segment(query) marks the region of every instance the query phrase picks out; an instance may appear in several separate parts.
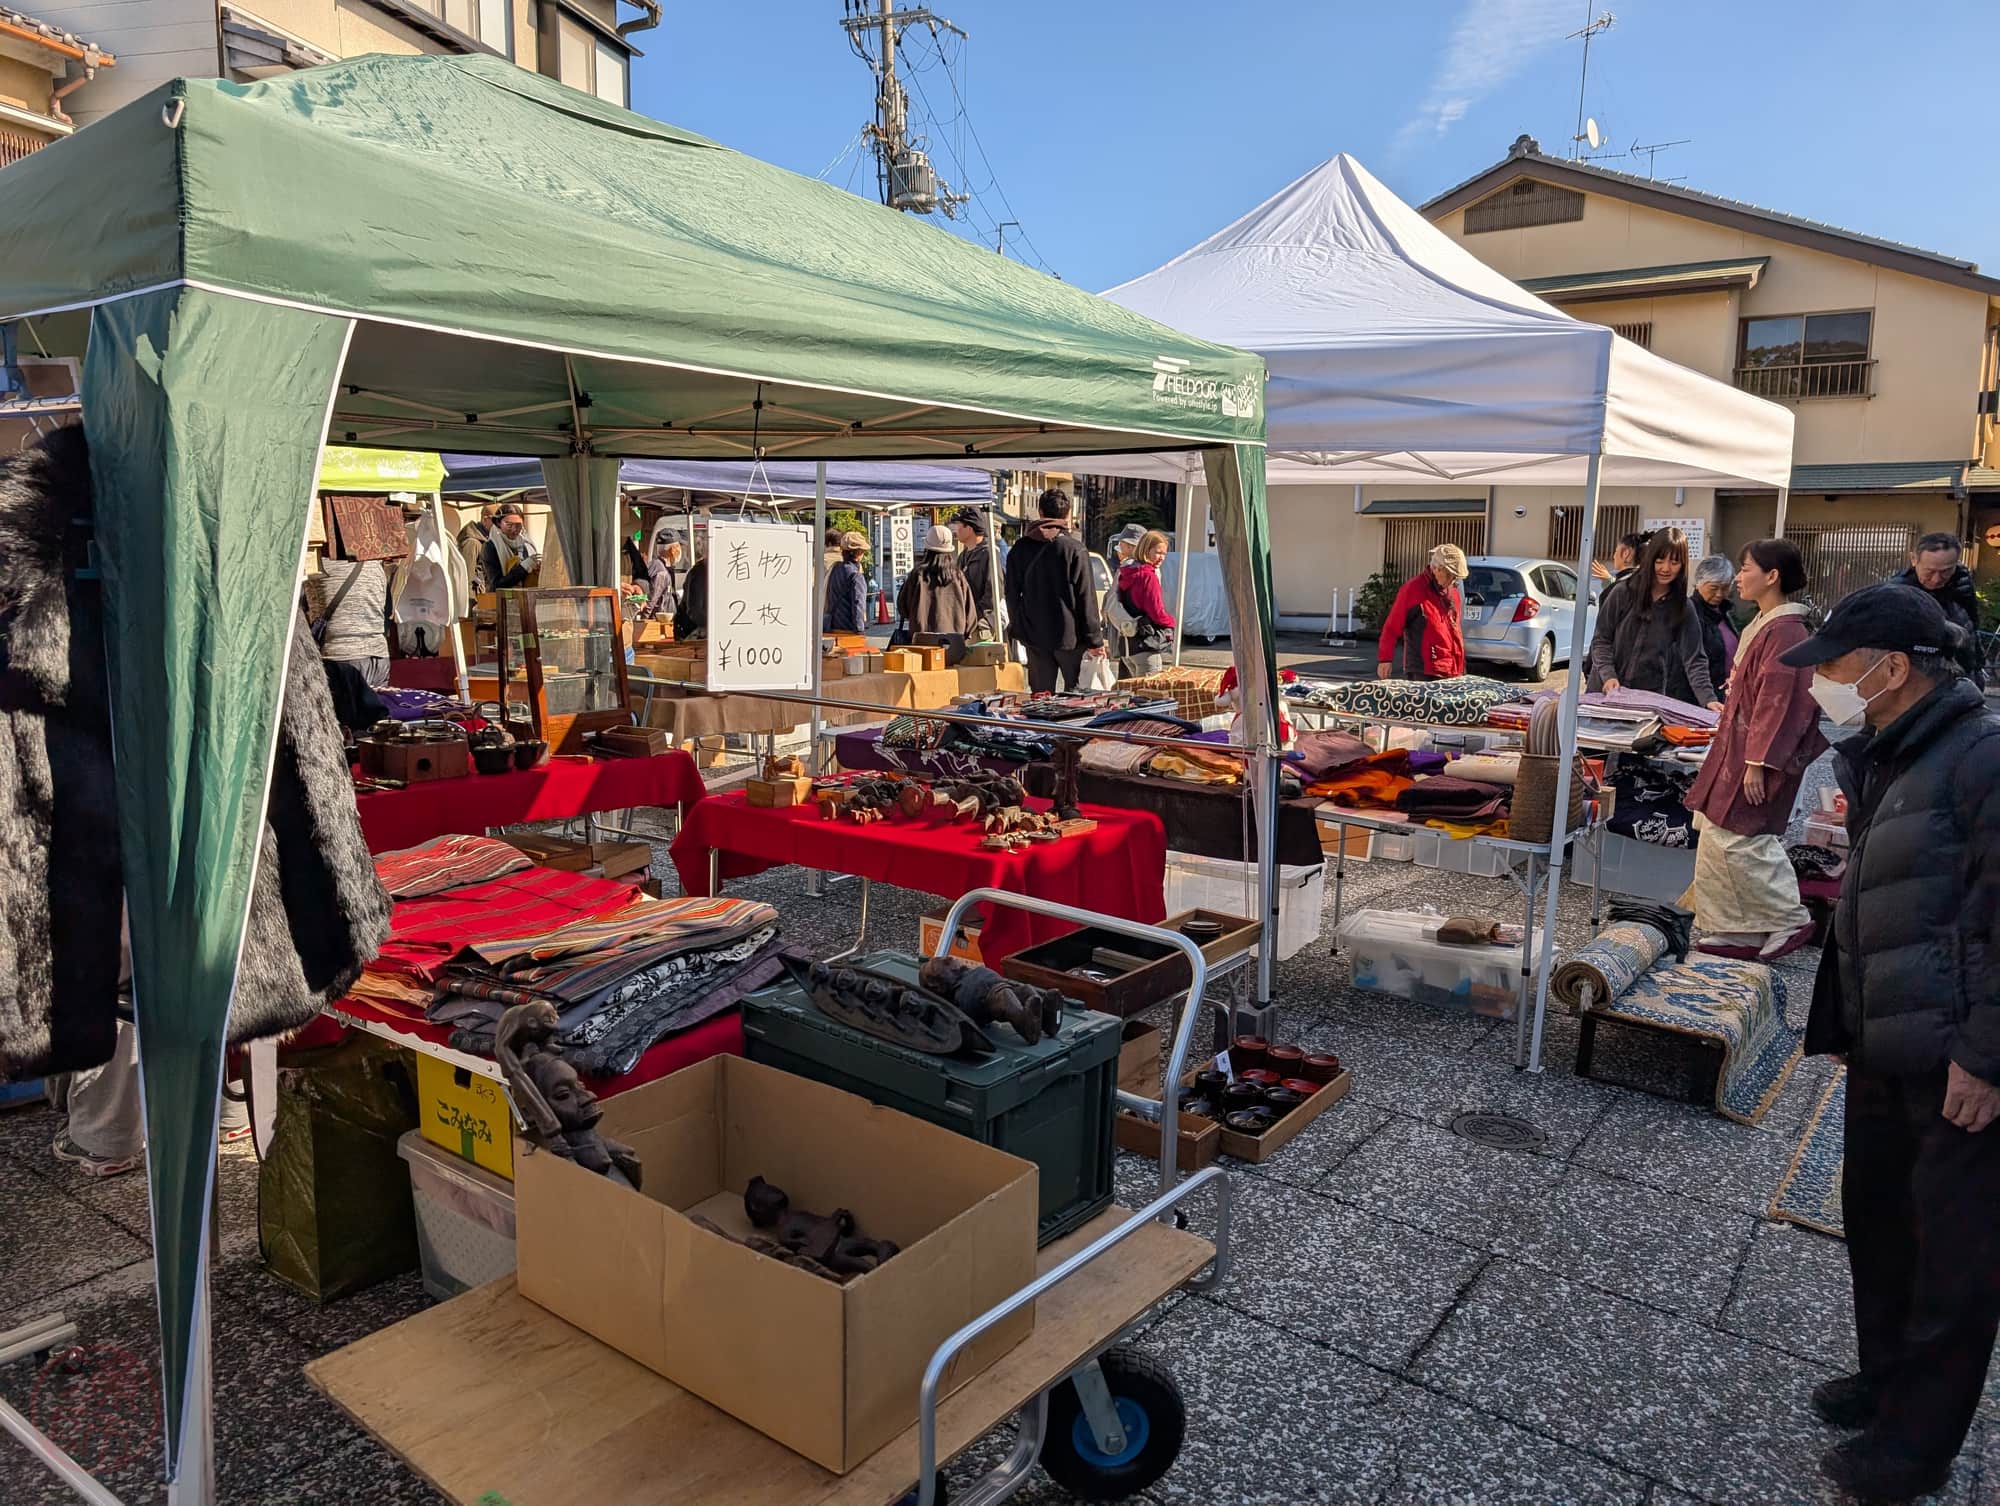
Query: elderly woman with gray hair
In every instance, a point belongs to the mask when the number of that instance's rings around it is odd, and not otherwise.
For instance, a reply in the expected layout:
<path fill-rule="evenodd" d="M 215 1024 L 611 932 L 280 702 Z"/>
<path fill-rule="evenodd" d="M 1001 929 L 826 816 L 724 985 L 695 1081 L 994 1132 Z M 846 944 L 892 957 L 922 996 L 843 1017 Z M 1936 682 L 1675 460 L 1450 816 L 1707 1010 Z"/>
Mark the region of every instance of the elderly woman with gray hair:
<path fill-rule="evenodd" d="M 1701 627 L 1703 646 L 1709 665 L 1711 682 L 1718 695 L 1722 696 L 1733 669 L 1739 638 L 1730 610 L 1730 590 L 1736 571 L 1726 556 L 1712 555 L 1702 559 L 1693 571 L 1691 603 Z"/>

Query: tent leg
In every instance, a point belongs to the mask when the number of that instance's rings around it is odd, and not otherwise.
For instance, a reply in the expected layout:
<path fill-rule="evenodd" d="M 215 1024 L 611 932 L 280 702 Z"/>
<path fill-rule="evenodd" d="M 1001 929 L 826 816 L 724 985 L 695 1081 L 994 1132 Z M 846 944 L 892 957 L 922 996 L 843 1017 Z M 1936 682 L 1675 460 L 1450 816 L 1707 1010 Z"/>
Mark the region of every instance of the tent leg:
<path fill-rule="evenodd" d="M 1280 890 L 1278 885 L 1277 834 L 1279 820 L 1280 758 L 1273 749 L 1259 747 L 1256 756 L 1257 879 L 1259 910 L 1263 923 L 1263 940 L 1259 947 L 1256 986 L 1256 1006 L 1260 1012 L 1271 1009 L 1275 955 L 1279 925 Z M 1269 1025 L 1275 1022 L 1267 1018 L 1262 1023 Z"/>
<path fill-rule="evenodd" d="M 457 691 L 461 703 L 470 704 L 469 682 L 460 623 L 471 614 L 471 603 L 452 600 L 452 577 L 448 565 L 446 571 L 447 597 L 450 606 L 452 621 L 447 635 L 450 639 L 454 661 Z M 430 499 L 430 508 L 437 530 L 441 548 L 451 547 L 452 534 L 447 531 L 442 508 L 441 493 L 433 492 Z"/>
<path fill-rule="evenodd" d="M 813 544 L 808 553 L 814 572 L 810 597 L 813 615 L 811 621 L 823 625 L 825 573 L 820 565 L 826 532 L 826 462 L 822 460 L 816 463 Z M 807 770 L 816 777 L 823 772 L 820 760 L 823 714 L 818 700 L 822 693 L 822 653 L 815 651 L 812 656 L 811 684 L 814 702 L 810 710 Z M 807 868 L 805 892 L 810 897 L 820 897 L 826 893 L 826 878 L 820 870 Z"/>
<path fill-rule="evenodd" d="M 167 1506 L 213 1506 L 216 1501 L 212 1369 L 210 1255 L 211 1234 L 215 1215 L 212 1200 L 204 1219 L 202 1250 L 197 1277 L 190 1350 L 192 1374 L 186 1398 L 179 1475 L 168 1485 Z"/>
<path fill-rule="evenodd" d="M 1774 538 L 1784 538 L 1788 510 L 1789 488 L 1778 489 L 1774 529 Z"/>
<path fill-rule="evenodd" d="M 1178 558 L 1173 649 L 1173 665 L 1178 668 L 1182 662 L 1186 591 L 1190 567 L 1189 535 L 1191 527 L 1193 484 L 1184 480 L 1177 484 L 1177 509 L 1175 547 Z"/>
<path fill-rule="evenodd" d="M 1602 455 L 1596 452 L 1589 457 L 1578 561 L 1578 579 L 1583 588 L 1573 619 L 1568 673 L 1560 704 L 1559 758 L 1549 857 L 1532 1030 L 1526 1063 L 1521 1062 L 1518 1040 L 1516 1065 L 1538 1074 L 1542 1070 L 1541 1055 L 1550 978 L 1554 964 L 1557 915 L 1564 865 L 1564 850 L 1569 834 L 1567 813 L 1576 751 L 1577 713 L 1583 681 L 1580 646 L 1590 642 L 1592 604 L 1588 586 L 1599 507 Z"/>

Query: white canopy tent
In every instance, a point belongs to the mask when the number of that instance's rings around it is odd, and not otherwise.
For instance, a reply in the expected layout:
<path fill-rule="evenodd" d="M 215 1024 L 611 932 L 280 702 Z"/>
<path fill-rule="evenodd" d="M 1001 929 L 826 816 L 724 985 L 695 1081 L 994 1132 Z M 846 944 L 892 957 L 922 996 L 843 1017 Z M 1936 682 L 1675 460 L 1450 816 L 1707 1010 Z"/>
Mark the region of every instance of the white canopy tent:
<path fill-rule="evenodd" d="M 1345 154 L 1323 163 L 1226 228 L 1148 274 L 1105 291 L 1104 297 L 1169 325 L 1255 352 L 1268 362 L 1268 483 L 1571 485 L 1586 491 L 1577 573 L 1587 579 L 1601 485 L 1749 485 L 1778 491 L 1777 530 L 1783 529 L 1794 425 L 1791 411 L 1694 372 L 1543 302 L 1484 265 Z M 1180 537 L 1186 539 L 1198 459 L 1164 453 L 1036 462 L 1050 467 L 1181 481 Z M 1558 785 L 1531 1063 L 1539 1065 L 1568 807 L 1568 759 Z M 1580 675 L 1572 674 L 1561 705 L 1564 746 L 1573 749 Z M 1580 602 L 1576 641 L 1589 642 L 1591 602 Z M 1156 365 L 1156 390 L 1182 380 L 1165 361 Z"/>

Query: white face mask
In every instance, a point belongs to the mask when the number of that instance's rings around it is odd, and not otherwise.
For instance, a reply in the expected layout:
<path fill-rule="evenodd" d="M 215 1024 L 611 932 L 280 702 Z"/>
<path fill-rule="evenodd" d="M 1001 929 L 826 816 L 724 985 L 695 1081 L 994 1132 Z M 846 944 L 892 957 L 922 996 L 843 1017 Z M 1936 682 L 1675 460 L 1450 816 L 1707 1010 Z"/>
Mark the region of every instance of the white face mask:
<path fill-rule="evenodd" d="M 1887 659 L 1878 659 L 1853 683 L 1838 682 L 1816 675 L 1809 687 L 1809 693 L 1827 717 L 1838 727 L 1850 727 L 1862 723 L 1867 708 L 1875 698 L 1886 691 L 1879 691 L 1874 695 L 1863 695 L 1859 686 Z"/>

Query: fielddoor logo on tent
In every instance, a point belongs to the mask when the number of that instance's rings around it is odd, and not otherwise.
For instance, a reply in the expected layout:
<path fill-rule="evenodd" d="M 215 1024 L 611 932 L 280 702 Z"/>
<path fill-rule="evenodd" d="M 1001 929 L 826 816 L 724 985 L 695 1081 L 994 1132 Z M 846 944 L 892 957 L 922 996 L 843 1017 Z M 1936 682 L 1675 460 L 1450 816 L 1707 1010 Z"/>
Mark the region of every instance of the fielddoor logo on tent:
<path fill-rule="evenodd" d="M 1153 379 L 1152 390 L 1155 400 L 1175 407 L 1236 418 L 1255 418 L 1259 397 L 1259 383 L 1251 375 L 1231 384 L 1190 373 L 1190 362 L 1183 358 L 1159 356 L 1152 363 Z"/>

